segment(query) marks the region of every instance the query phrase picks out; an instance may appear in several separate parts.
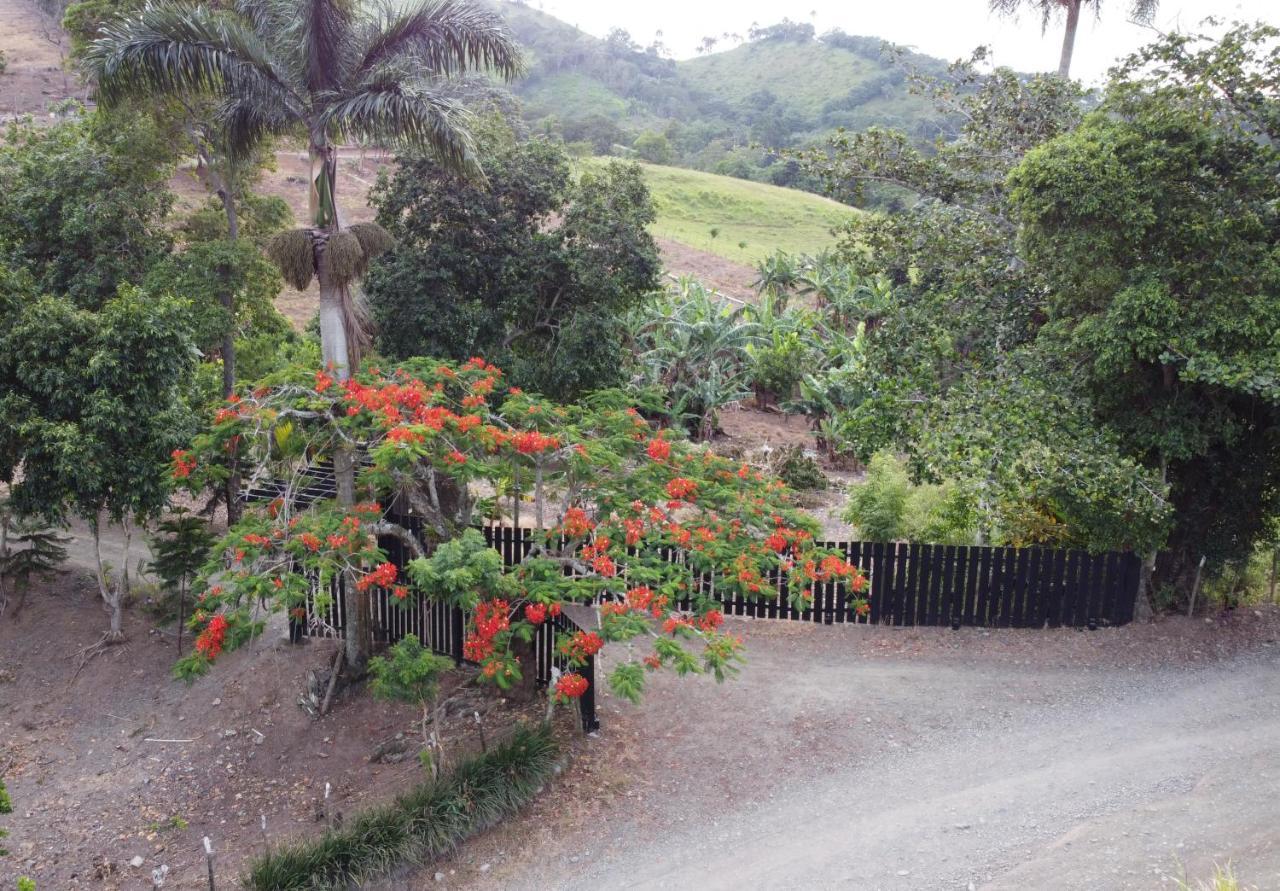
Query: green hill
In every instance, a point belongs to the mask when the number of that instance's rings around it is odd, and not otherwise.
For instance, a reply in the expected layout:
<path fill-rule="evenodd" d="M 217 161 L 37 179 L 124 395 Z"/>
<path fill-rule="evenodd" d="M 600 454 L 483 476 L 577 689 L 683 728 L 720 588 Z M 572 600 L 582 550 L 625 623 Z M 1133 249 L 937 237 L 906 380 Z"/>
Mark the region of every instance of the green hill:
<path fill-rule="evenodd" d="M 786 185 L 808 187 L 794 166 L 777 161 L 775 151 L 805 144 L 838 127 L 860 129 L 877 124 L 900 128 L 923 140 L 933 138 L 946 123 L 928 103 L 908 93 L 906 67 L 886 57 L 882 40 L 833 32 L 815 37 L 812 26 L 788 22 L 752 31 L 748 41 L 728 49 L 677 62 L 664 56 L 658 47 L 641 48 L 624 32 L 616 30 L 602 40 L 521 2 L 506 1 L 498 6 L 530 57 L 529 74 L 513 86 L 531 125 L 598 154 L 626 154 L 635 147 L 649 160 Z M 928 73 L 938 73 L 946 66 L 938 59 L 907 53 L 902 61 Z M 642 133 L 647 139 L 638 146 L 634 142 Z"/>
<path fill-rule="evenodd" d="M 816 253 L 837 241 L 832 231 L 859 211 L 839 203 L 807 192 L 693 170 L 650 164 L 641 165 L 657 211 L 657 220 L 652 229 L 655 236 L 669 239 L 750 266 L 776 251 Z M 599 159 L 587 159 L 582 163 L 599 163 Z"/>

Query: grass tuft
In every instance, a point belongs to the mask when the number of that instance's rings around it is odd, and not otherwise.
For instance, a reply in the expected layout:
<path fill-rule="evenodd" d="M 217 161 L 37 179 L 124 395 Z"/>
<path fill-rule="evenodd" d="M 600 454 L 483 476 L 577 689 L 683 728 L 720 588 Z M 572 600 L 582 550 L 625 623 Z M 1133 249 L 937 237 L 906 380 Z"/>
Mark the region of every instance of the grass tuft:
<path fill-rule="evenodd" d="M 358 887 L 403 867 L 423 864 L 450 853 L 462 840 L 497 824 L 526 804 L 551 776 L 558 749 L 547 725 L 519 728 L 509 739 L 486 754 L 463 763 L 450 774 L 434 782 L 423 783 L 389 803 L 364 812 L 340 830 L 327 832 L 318 838 L 294 842 L 253 860 L 244 881 L 246 886 L 261 891 L 285 891 Z"/>
<path fill-rule="evenodd" d="M 315 265 L 312 235 L 308 229 L 290 229 L 273 236 L 266 245 L 266 254 L 279 269 L 285 281 L 299 291 L 306 290 L 315 274 Z"/>

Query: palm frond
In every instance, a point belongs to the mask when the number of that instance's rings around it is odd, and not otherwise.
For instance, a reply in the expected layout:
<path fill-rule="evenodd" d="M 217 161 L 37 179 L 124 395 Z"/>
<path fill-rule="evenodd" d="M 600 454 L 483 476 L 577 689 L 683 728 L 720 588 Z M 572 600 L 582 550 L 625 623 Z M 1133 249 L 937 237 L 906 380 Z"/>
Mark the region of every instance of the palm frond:
<path fill-rule="evenodd" d="M 339 90 L 352 66 L 355 54 L 354 40 L 355 12 L 352 0 L 301 0 L 297 4 L 298 13 L 297 20 L 300 51 L 302 55 L 301 76 L 309 91 L 313 94 Z"/>
<path fill-rule="evenodd" d="M 247 23 L 233 15 L 203 7 L 172 4 L 145 7 L 141 11 L 106 24 L 86 52 L 84 61 L 88 74 L 96 81 L 98 100 L 109 104 L 129 96 L 189 93 L 227 95 L 234 85 L 250 85 L 260 93 L 274 95 L 278 102 L 289 103 L 291 93 L 274 67 L 269 49 Z"/>
<path fill-rule="evenodd" d="M 467 176 L 483 177 L 467 125 L 469 113 L 446 96 L 393 78 L 365 85 L 352 94 L 327 99 L 320 117 L 321 128 L 333 138 L 355 136 L 379 143 L 427 152 L 448 168 Z"/>
<path fill-rule="evenodd" d="M 388 2 L 381 3 L 367 22 L 363 55 L 358 71 L 367 72 L 398 57 L 409 56 L 430 75 L 444 77 L 480 71 L 491 71 L 506 79 L 516 78 L 524 71 L 521 50 L 498 14 L 465 0 L 419 0 L 405 9 Z"/>

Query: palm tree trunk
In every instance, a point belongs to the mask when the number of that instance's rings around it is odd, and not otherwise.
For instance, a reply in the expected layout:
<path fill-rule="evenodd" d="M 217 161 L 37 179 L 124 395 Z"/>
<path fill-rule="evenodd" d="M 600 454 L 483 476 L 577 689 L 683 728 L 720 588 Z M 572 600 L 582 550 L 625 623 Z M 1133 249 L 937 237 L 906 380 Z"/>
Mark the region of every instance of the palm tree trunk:
<path fill-rule="evenodd" d="M 1059 76 L 1067 79 L 1070 75 L 1070 70 L 1082 4 L 1082 0 L 1064 0 L 1067 10 L 1066 24 L 1058 71 Z"/>
<path fill-rule="evenodd" d="M 233 395 L 235 389 L 236 367 L 233 295 L 230 281 L 231 269 L 219 270 L 224 278 L 225 287 L 220 297 L 222 305 L 227 313 L 229 323 L 222 340 L 222 383 L 224 399 Z M 237 462 L 232 455 L 230 473 L 225 484 L 224 492 L 227 508 L 227 522 L 230 526 L 239 520 L 241 513 L 239 499 L 240 481 Z M 233 195 L 224 181 L 216 192 L 223 205 L 227 221 L 228 240 L 234 242 L 238 240 L 238 216 Z"/>
<path fill-rule="evenodd" d="M 309 207 L 312 222 L 316 269 L 320 294 L 319 317 L 323 363 L 339 381 L 347 381 L 353 373 L 346 307 L 348 282 L 336 281 L 329 272 L 323 256 L 329 236 L 340 229 L 336 200 L 336 151 L 322 139 L 313 138 L 310 149 L 312 174 Z M 342 579 L 345 595 L 344 638 L 346 665 L 358 678 L 366 669 L 372 645 L 372 624 L 369 597 L 356 589 L 354 573 L 344 571 Z M 352 446 L 343 442 L 334 451 L 334 467 L 337 499 L 340 506 L 349 509 L 355 505 L 355 454 Z"/>

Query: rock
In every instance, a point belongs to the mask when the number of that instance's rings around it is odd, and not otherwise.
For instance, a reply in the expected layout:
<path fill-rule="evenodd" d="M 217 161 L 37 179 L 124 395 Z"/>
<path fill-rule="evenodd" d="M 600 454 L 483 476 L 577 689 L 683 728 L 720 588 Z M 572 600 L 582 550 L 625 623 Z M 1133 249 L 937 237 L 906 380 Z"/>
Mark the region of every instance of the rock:
<path fill-rule="evenodd" d="M 212 700 L 211 705 L 216 707 L 221 705 L 221 698 L 216 698 Z"/>
<path fill-rule="evenodd" d="M 136 868 L 142 867 L 145 861 L 141 855 L 137 855 L 132 858 L 129 862 L 131 867 Z"/>
<path fill-rule="evenodd" d="M 954 825 L 954 829 L 961 830 L 967 830 L 971 828 L 971 824 L 967 823 L 958 823 Z"/>
<path fill-rule="evenodd" d="M 439 871 L 434 874 L 434 881 L 439 882 L 443 882 L 446 877 L 444 873 Z"/>

